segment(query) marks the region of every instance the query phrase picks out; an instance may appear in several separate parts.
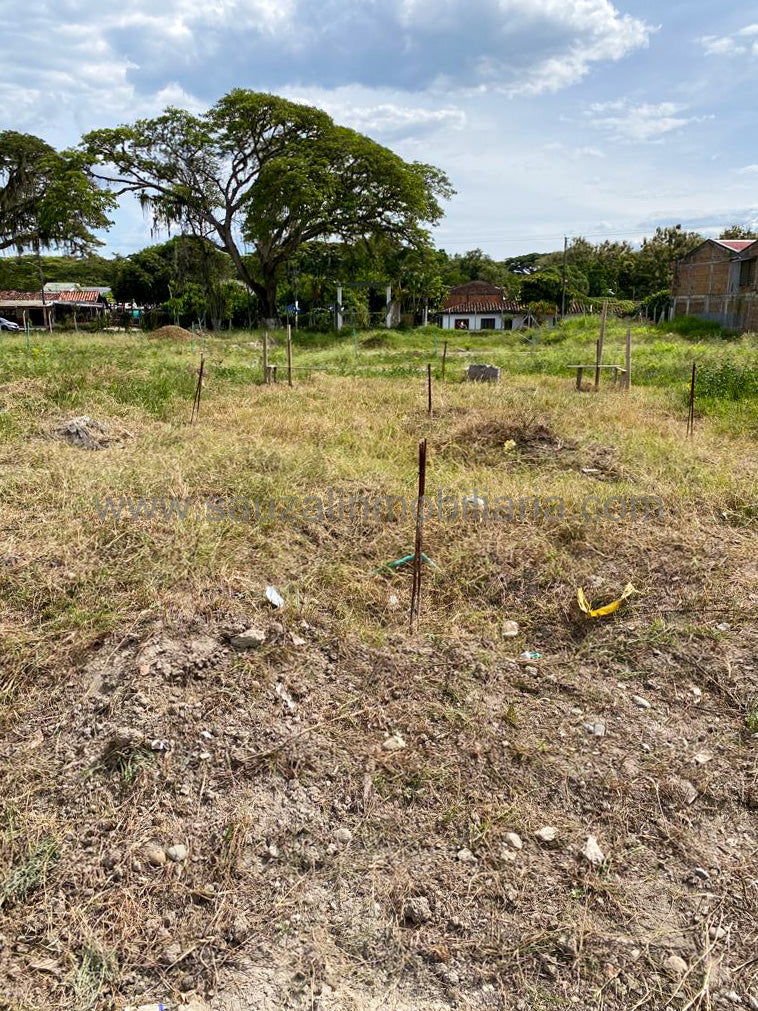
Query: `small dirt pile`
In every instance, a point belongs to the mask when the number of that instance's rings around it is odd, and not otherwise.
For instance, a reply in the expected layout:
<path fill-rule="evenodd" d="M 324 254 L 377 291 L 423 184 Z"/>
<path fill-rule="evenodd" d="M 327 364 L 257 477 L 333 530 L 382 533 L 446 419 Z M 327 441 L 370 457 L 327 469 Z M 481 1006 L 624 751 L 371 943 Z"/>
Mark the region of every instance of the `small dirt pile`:
<path fill-rule="evenodd" d="M 182 327 L 174 325 L 166 325 L 150 333 L 148 339 L 153 340 L 169 340 L 186 342 L 195 338 L 196 335 Z"/>

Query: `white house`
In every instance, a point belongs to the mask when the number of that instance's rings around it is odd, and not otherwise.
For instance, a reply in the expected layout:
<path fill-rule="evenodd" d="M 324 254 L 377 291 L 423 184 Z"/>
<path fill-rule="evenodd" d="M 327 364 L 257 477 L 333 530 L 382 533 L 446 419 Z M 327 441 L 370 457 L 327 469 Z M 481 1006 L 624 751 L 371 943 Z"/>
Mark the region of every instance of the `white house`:
<path fill-rule="evenodd" d="M 533 325 L 536 321 L 531 317 L 527 308 L 520 303 L 508 300 L 503 290 L 485 281 L 472 281 L 451 288 L 447 297 L 443 303 L 441 314 L 441 325 L 443 329 L 469 330 L 502 330 L 519 329 L 526 325 Z"/>

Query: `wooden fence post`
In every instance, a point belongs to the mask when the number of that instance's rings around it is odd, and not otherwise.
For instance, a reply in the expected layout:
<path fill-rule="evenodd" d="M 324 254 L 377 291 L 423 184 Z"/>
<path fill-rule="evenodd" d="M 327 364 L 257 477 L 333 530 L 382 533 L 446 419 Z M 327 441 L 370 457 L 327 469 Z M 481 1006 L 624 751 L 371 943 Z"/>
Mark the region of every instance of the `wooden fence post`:
<path fill-rule="evenodd" d="M 443 383 L 445 379 L 446 356 L 447 354 L 448 341 L 447 343 L 447 339 L 444 343 L 443 348 L 441 368 L 441 376 Z"/>

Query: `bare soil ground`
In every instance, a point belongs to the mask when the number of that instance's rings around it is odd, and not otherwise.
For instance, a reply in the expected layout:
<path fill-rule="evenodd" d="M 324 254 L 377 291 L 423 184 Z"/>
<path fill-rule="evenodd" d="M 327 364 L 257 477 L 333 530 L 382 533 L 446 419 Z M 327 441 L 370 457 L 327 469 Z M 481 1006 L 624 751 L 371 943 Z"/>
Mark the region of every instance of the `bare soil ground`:
<path fill-rule="evenodd" d="M 741 445 L 733 454 L 717 438 L 681 450 L 678 425 L 641 392 L 629 408 L 594 401 L 586 418 L 550 389 L 532 417 L 503 406 L 501 391 L 451 389 L 437 420 L 401 408 L 406 392 L 387 383 L 357 391 L 322 378 L 294 392 L 261 389 L 243 407 L 217 393 L 198 431 L 122 416 L 134 437 L 94 454 L 41 436 L 28 442 L 29 475 L 6 480 L 3 630 L 17 636 L 4 652 L 0 901 L 0 1007 L 20 1011 L 159 1005 L 231 1011 L 295 1008 L 329 1011 L 483 1009 L 758 1007 L 758 656 L 756 530 L 742 507 L 756 474 Z M 406 628 L 410 573 L 376 573 L 375 566 L 400 553 L 412 530 L 358 519 L 267 528 L 232 523 L 223 542 L 206 523 L 95 522 L 70 507 L 102 483 L 160 474 L 174 490 L 210 492 L 228 486 L 240 466 L 290 482 L 302 492 L 338 478 L 378 492 L 395 488 L 397 459 L 379 462 L 381 440 L 405 439 L 411 487 L 414 436 L 427 428 L 447 477 L 522 483 L 555 477 L 564 491 L 689 489 L 667 503 L 667 517 L 634 525 L 430 523 L 425 548 L 441 569 L 427 569 L 420 631 Z M 61 530 L 23 526 L 22 507 L 50 472 L 66 478 L 51 508 Z M 98 595 L 127 602 L 116 624 L 48 616 L 58 593 L 95 613 Z M 596 604 L 612 600 L 630 579 L 639 591 L 610 619 L 590 620 L 575 605 L 579 585 Z M 262 594 L 268 582 L 280 587 L 286 606 L 273 609 Z M 246 650 L 234 638 L 252 627 L 263 641 Z M 506 618 L 520 625 L 515 639 L 501 635 Z M 351 419 L 329 414 L 350 400 Z"/>

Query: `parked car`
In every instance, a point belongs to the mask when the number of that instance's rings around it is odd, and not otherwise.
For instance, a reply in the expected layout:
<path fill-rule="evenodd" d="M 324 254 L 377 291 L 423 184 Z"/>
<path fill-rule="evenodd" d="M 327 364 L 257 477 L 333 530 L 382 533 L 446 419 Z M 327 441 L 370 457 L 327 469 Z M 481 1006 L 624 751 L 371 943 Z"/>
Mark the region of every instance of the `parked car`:
<path fill-rule="evenodd" d="M 14 322 L 8 320 L 0 316 L 0 331 L 5 330 L 14 331 L 18 331 L 22 330 L 22 327 Z"/>

